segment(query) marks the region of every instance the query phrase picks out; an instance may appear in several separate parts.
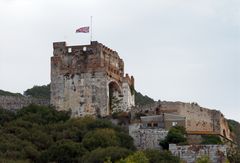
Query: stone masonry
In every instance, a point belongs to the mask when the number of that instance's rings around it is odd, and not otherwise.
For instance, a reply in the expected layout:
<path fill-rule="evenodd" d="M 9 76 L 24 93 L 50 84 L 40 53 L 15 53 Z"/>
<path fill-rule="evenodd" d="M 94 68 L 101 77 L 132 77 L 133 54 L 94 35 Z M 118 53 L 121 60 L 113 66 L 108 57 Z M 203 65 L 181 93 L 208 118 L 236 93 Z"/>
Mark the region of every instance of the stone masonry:
<path fill-rule="evenodd" d="M 185 126 L 188 133 L 188 134 L 199 135 L 203 135 L 207 134 L 214 135 L 219 135 L 230 140 L 232 140 L 230 129 L 229 129 L 227 121 L 224 116 L 221 112 L 217 110 L 213 110 L 199 106 L 197 103 L 192 103 L 174 102 L 164 101 L 160 101 L 153 104 L 150 106 L 138 108 L 134 108 L 135 112 L 139 111 L 147 115 L 158 115 L 164 113 L 174 114 L 178 115 L 183 116 L 186 118 Z"/>
<path fill-rule="evenodd" d="M 172 102 L 161 102 L 160 106 L 159 107 L 159 112 L 165 112 L 175 113 L 186 117 L 186 129 L 189 134 L 215 134 L 220 135 L 230 140 L 232 140 L 231 135 L 230 129 L 229 129 L 227 121 L 224 117 L 222 113 L 220 111 L 208 109 L 200 106 L 196 103 L 192 103 Z"/>
<path fill-rule="evenodd" d="M 53 56 L 51 59 L 51 104 L 56 107 L 57 110 L 72 110 L 72 117 L 81 117 L 87 115 L 100 116 L 104 117 L 110 115 L 114 112 L 123 111 L 128 111 L 135 105 L 134 96 L 134 78 L 124 74 L 124 63 L 116 51 L 114 51 L 100 43 L 94 41 L 89 45 L 71 46 L 67 46 L 65 42 L 59 42 L 53 43 Z"/>
<path fill-rule="evenodd" d="M 6 109 L 9 110 L 17 110 L 27 106 L 31 104 L 43 105 L 48 106 L 50 105 L 50 101 L 47 99 L 41 99 L 29 97 L 21 96 L 0 96 L 0 108 Z"/>
<path fill-rule="evenodd" d="M 142 150 L 145 149 L 161 149 L 161 147 L 159 144 L 160 141 L 163 140 L 164 140 L 168 133 L 168 131 L 164 129 L 160 128 L 148 129 L 150 128 L 141 128 L 140 125 L 142 124 L 138 123 L 134 123 L 129 126 L 129 135 L 133 138 L 134 142 L 134 144 L 137 148 L 138 149 Z"/>
<path fill-rule="evenodd" d="M 170 144 L 169 146 L 169 150 L 173 153 L 172 154 L 179 157 L 187 163 L 195 163 L 196 159 L 203 156 L 208 156 L 210 159 L 212 163 L 225 163 L 227 156 L 227 146 L 225 145 L 188 145 L 178 146 L 174 144 Z"/>

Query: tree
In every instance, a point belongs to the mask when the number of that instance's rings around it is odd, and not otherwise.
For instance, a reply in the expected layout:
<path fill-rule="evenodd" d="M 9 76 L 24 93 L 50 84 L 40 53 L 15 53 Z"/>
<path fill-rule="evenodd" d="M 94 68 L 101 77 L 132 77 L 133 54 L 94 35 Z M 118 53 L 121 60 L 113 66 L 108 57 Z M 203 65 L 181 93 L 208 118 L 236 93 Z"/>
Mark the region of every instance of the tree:
<path fill-rule="evenodd" d="M 136 147 L 134 146 L 134 142 L 132 137 L 125 133 L 121 132 L 118 132 L 116 133 L 119 141 L 119 146 L 124 147 L 131 150 L 136 150 Z"/>
<path fill-rule="evenodd" d="M 0 108 L 0 125 L 5 124 L 3 123 L 11 121 L 16 118 L 15 113 L 14 112 L 9 110 L 3 109 Z"/>
<path fill-rule="evenodd" d="M 83 142 L 84 147 L 91 151 L 99 147 L 105 147 L 114 146 L 118 146 L 119 144 L 119 142 L 116 135 L 114 130 L 112 129 L 97 129 L 95 130 L 90 132 L 85 135 L 82 142 Z"/>
<path fill-rule="evenodd" d="M 149 161 L 145 154 L 143 153 L 145 152 L 139 151 L 135 152 L 134 154 L 130 155 L 126 158 L 119 161 L 119 163 L 149 163 Z"/>
<path fill-rule="evenodd" d="M 183 143 L 181 144 L 186 143 L 187 140 L 186 135 L 186 131 L 184 127 L 180 126 L 173 126 L 169 131 L 165 139 L 161 141 L 160 142 L 159 144 L 161 145 L 163 149 L 167 149 L 169 148 L 169 144 L 172 143 L 176 144 Z"/>
<path fill-rule="evenodd" d="M 65 112 L 59 112 L 50 107 L 31 105 L 20 110 L 15 113 L 3 111 L 0 115 L 2 122 L 0 126 L 0 162 L 29 162 L 49 162 L 83 162 L 83 157 L 90 162 L 97 156 L 96 160 L 109 161 L 115 161 L 126 157 L 134 151 L 133 139 L 119 126 L 113 124 L 109 121 L 105 119 L 95 119 L 90 117 L 78 118 L 70 118 L 69 114 Z M 107 160 L 103 160 L 103 158 L 107 158 Z"/>
<path fill-rule="evenodd" d="M 131 153 L 131 151 L 125 148 L 119 147 L 109 147 L 105 148 L 98 148 L 92 151 L 84 156 L 83 161 L 85 163 L 103 163 L 105 161 L 112 162 L 116 162 L 116 161 L 126 157 Z"/>
<path fill-rule="evenodd" d="M 50 84 L 46 85 L 40 86 L 35 86 L 31 88 L 26 90 L 24 93 L 25 96 L 29 96 L 37 98 L 43 98 L 50 99 Z"/>
<path fill-rule="evenodd" d="M 172 155 L 173 154 L 169 151 L 162 151 L 150 149 L 146 150 L 144 152 L 146 156 L 149 160 L 150 163 L 180 163 L 180 158 Z"/>
<path fill-rule="evenodd" d="M 70 117 L 70 113 L 65 111 L 58 111 L 53 108 L 45 106 L 34 105 L 32 104 L 28 106 L 21 109 L 17 112 L 17 118 L 21 118 L 24 120 L 29 121 L 33 123 L 44 124 L 52 123 L 61 121 L 65 121 L 69 119 Z"/>
<path fill-rule="evenodd" d="M 79 143 L 74 142 L 70 140 L 64 140 L 58 142 L 52 146 L 46 151 L 42 154 L 40 159 L 39 162 L 48 162 L 52 161 L 60 163 L 71 162 L 76 162 L 80 161 L 82 156 L 86 153 L 86 149 Z"/>

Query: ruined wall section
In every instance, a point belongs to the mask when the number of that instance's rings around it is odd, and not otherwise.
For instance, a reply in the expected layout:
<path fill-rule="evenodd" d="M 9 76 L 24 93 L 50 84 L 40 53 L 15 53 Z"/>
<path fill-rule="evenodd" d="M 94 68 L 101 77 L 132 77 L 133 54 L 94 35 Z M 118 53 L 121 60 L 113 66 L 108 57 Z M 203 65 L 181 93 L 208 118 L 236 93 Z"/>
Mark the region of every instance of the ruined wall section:
<path fill-rule="evenodd" d="M 41 99 L 29 97 L 21 96 L 0 96 L 0 108 L 1 108 L 9 110 L 17 110 L 27 106 L 31 104 L 41 105 L 48 106 L 50 105 L 50 103 L 48 99 Z"/>
<path fill-rule="evenodd" d="M 186 117 L 186 127 L 187 131 L 200 131 L 202 132 L 213 131 L 213 125 L 212 114 L 211 110 L 203 108 L 194 103 L 190 104 L 191 103 L 172 102 L 167 102 L 163 101 L 165 102 L 161 102 L 161 106 L 160 111 L 163 112 L 169 112 L 178 114 Z"/>

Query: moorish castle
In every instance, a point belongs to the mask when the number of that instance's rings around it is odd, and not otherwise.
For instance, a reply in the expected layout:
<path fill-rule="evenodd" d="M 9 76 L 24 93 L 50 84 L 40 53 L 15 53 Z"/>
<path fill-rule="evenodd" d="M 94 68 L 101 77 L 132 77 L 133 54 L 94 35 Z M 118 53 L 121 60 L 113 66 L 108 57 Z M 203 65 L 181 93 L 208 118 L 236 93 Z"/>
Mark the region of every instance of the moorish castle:
<path fill-rule="evenodd" d="M 96 117 L 110 117 L 115 113 L 127 113 L 127 126 L 129 130 L 129 134 L 133 137 L 135 145 L 138 149 L 145 149 L 150 148 L 161 149 L 159 142 L 165 138 L 170 128 L 176 125 L 182 126 L 186 128 L 187 138 L 190 145 L 180 146 L 170 145 L 169 150 L 175 155 L 189 163 L 193 163 L 197 158 L 204 154 L 209 156 L 213 162 L 219 163 L 219 159 L 225 158 L 227 149 L 226 145 L 200 145 L 204 135 L 211 135 L 220 137 L 224 143 L 231 147 L 234 143 L 233 136 L 230 130 L 226 119 L 220 111 L 204 108 L 195 103 L 170 102 L 164 101 L 158 101 L 151 105 L 141 106 L 135 106 L 135 98 L 134 77 L 124 73 L 124 62 L 120 57 L 117 52 L 96 41 L 93 41 L 88 45 L 67 46 L 66 42 L 57 42 L 53 43 L 53 55 L 51 58 L 51 83 L 50 88 L 51 96 L 50 101 L 47 99 L 38 99 L 30 97 L 20 96 L 13 97 L 9 96 L 0 96 L 0 108 L 16 110 L 28 105 L 32 103 L 42 105 L 52 105 L 55 109 L 60 110 L 71 111 L 72 117 L 83 117 L 88 115 Z M 138 119 L 136 115 L 141 115 Z"/>

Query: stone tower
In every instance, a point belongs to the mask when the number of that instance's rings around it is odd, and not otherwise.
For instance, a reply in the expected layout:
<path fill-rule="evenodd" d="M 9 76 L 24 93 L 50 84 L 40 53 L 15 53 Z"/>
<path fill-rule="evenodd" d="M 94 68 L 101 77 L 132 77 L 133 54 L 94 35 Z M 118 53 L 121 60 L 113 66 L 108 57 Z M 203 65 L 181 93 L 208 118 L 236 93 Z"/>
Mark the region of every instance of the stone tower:
<path fill-rule="evenodd" d="M 71 110 L 73 117 L 83 116 L 87 115 L 100 116 L 104 117 L 110 115 L 114 112 L 122 111 L 127 112 L 135 105 L 134 88 L 134 78 L 127 75 L 129 74 L 124 75 L 124 63 L 116 51 L 114 51 L 100 43 L 94 41 L 89 45 L 71 46 L 67 46 L 65 42 L 59 42 L 53 43 L 53 57 L 51 57 L 51 104 L 56 107 L 57 110 Z"/>

